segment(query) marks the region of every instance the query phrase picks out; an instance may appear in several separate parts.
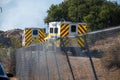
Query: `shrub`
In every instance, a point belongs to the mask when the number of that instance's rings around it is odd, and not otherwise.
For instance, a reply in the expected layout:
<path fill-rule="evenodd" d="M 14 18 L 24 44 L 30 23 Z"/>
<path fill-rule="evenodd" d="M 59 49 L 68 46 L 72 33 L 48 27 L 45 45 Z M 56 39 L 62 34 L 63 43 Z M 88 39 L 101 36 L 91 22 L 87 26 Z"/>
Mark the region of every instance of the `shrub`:
<path fill-rule="evenodd" d="M 2 63 L 5 68 L 6 72 L 11 72 L 9 73 L 15 74 L 15 65 L 16 61 L 15 54 L 15 49 L 11 48 L 6 49 L 8 48 L 0 48 L 0 63 Z"/>
<path fill-rule="evenodd" d="M 102 61 L 103 65 L 109 70 L 113 68 L 118 69 L 120 69 L 120 41 L 119 40 L 117 41 L 109 47 L 108 48 L 106 51 L 105 55 L 103 56 Z"/>

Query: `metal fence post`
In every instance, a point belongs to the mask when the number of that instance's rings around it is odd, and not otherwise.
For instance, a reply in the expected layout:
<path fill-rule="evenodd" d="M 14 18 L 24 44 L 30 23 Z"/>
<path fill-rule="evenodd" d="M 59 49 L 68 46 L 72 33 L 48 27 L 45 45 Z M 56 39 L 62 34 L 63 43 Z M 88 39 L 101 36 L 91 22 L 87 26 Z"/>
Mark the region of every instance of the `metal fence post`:
<path fill-rule="evenodd" d="M 45 54 L 45 60 L 47 67 L 47 74 L 48 80 L 50 80 L 50 77 L 48 64 L 48 59 L 47 55 L 48 49 L 48 45 L 47 47 L 48 42 L 46 43 L 44 43 L 43 49 L 45 50 L 43 50 Z"/>
<path fill-rule="evenodd" d="M 95 70 L 94 63 L 93 63 L 91 55 L 89 54 L 90 52 L 89 48 L 86 37 L 87 37 L 86 33 L 85 35 L 83 35 L 85 43 L 85 45 L 87 52 L 86 53 L 89 58 L 93 72 L 94 74 L 95 80 L 98 80 L 98 78 Z"/>
<path fill-rule="evenodd" d="M 65 45 L 63 39 L 64 38 L 60 38 L 60 40 L 62 44 L 61 46 L 64 47 L 61 49 L 65 52 L 65 56 L 66 56 L 69 67 L 73 78 L 73 80 L 75 80 L 75 78 L 72 68 L 70 61 L 68 56 L 67 51 L 65 47 Z"/>

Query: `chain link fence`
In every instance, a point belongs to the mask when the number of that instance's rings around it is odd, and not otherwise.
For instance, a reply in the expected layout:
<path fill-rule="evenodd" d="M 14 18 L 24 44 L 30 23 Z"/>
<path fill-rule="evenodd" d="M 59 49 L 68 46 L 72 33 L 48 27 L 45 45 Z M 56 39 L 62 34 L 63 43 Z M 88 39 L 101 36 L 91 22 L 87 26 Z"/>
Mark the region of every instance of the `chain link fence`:
<path fill-rule="evenodd" d="M 72 36 L 58 39 L 57 41 L 53 40 L 49 41 L 44 43 L 34 44 L 30 46 L 21 48 L 16 50 L 16 75 L 18 80 L 120 80 L 119 74 L 120 74 L 119 66 L 120 64 L 120 46 L 118 46 L 116 48 L 117 43 L 119 45 L 120 41 L 120 27 L 116 27 L 116 28 L 107 29 L 99 31 L 97 31 L 85 34 L 86 35 L 76 36 Z M 59 47 L 57 46 L 60 45 Z"/>
<path fill-rule="evenodd" d="M 120 26 L 117 27 L 103 30 L 90 33 L 89 32 L 86 36 L 88 37 L 86 37 L 89 47 L 89 53 L 91 57 L 92 57 L 96 72 L 97 76 L 99 80 L 120 80 L 119 73 L 120 75 Z"/>
<path fill-rule="evenodd" d="M 57 48 L 54 46 L 54 42 L 53 41 L 53 46 L 46 46 L 49 44 L 47 43 L 34 44 L 28 47 L 25 47 L 17 50 L 16 57 L 16 75 L 18 80 L 72 80 L 72 78 L 68 64 L 65 55 L 64 57 L 64 53 L 59 49 L 61 48 Z"/>
<path fill-rule="evenodd" d="M 33 45 L 16 50 L 16 76 L 18 80 L 78 80 L 80 79 L 87 80 L 85 79 L 94 80 L 94 76 L 91 65 L 89 59 L 86 54 L 84 50 L 83 52 L 82 50 L 79 46 L 78 48 L 77 42 L 72 43 L 75 38 L 73 38 L 72 40 L 71 38 L 71 43 L 69 47 L 64 45 L 64 41 L 63 43 L 61 39 L 61 44 L 63 44 L 63 46 L 61 45 L 63 47 L 56 47 L 56 42 L 51 40 L 50 43 L 49 42 L 37 44 L 33 44 Z M 52 45 L 53 46 L 48 46 L 49 44 Z"/>
<path fill-rule="evenodd" d="M 75 78 L 75 80 L 81 80 L 79 79 L 86 80 L 120 80 L 119 73 L 120 75 L 120 26 L 117 27 L 103 30 L 88 33 L 84 35 L 78 36 L 73 36 L 65 37 L 65 39 L 69 39 L 69 46 L 64 45 L 67 49 L 67 51 L 72 53 L 71 57 L 70 55 L 69 57 L 72 68 Z M 80 40 L 81 44 L 82 42 L 85 46 L 85 48 L 84 49 L 81 45 L 82 48 L 81 49 L 78 43 L 79 42 L 78 39 L 81 39 L 79 38 L 84 39 L 84 41 Z"/>

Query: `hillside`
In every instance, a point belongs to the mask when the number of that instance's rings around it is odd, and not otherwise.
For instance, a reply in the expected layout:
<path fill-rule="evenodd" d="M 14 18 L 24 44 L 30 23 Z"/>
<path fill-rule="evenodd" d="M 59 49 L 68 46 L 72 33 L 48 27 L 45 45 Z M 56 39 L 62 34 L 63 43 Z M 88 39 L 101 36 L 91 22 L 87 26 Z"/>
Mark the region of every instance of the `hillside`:
<path fill-rule="evenodd" d="M 19 29 L 15 29 L 11 30 L 5 31 L 0 31 L 0 46 L 1 48 L 8 47 L 13 47 L 14 48 L 21 47 L 22 35 L 23 30 Z"/>

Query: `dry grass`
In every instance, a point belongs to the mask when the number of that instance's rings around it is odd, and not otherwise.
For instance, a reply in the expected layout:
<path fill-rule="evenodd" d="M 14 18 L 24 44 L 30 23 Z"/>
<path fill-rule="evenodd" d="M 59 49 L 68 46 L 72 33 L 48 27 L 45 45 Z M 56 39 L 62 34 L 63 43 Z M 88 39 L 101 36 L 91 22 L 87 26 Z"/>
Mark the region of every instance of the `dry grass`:
<path fill-rule="evenodd" d="M 70 57 L 70 61 L 72 65 L 72 67 L 75 77 L 76 80 L 95 80 L 94 77 L 93 73 L 89 59 L 90 58 L 80 57 Z M 120 69 L 113 71 L 110 70 L 110 71 L 105 68 L 102 63 L 100 59 L 96 58 L 93 58 L 94 65 L 97 73 L 97 75 L 99 79 L 100 80 L 120 80 L 120 76 L 119 75 L 120 73 Z M 62 73 L 62 77 L 64 77 L 63 80 L 72 80 L 72 77 L 70 76 L 70 72 L 67 66 L 66 67 L 66 63 L 65 65 L 64 63 L 62 68 L 64 68 Z M 13 80 L 17 80 L 14 78 L 10 79 Z M 59 80 L 55 78 L 54 80 Z M 57 75 L 56 73 L 54 76 Z"/>
<path fill-rule="evenodd" d="M 74 57 L 72 57 L 70 58 L 73 70 L 76 80 L 94 80 L 94 77 L 90 62 L 88 58 L 76 57 L 78 58 Z M 119 77 L 120 71 L 120 69 L 114 71 L 110 71 L 108 70 L 104 67 L 102 61 L 101 63 L 101 59 L 95 58 L 93 58 L 93 60 L 96 72 L 99 80 L 120 80 L 120 75 Z"/>
<path fill-rule="evenodd" d="M 94 44 L 90 45 L 90 50 L 97 50 L 106 51 L 110 46 L 115 45 L 113 44 L 119 41 L 120 41 L 120 34 L 119 36 L 106 38 L 107 39 L 102 39 L 95 42 Z"/>
<path fill-rule="evenodd" d="M 18 80 L 14 77 L 12 78 L 9 79 L 11 80 Z"/>
<path fill-rule="evenodd" d="M 120 43 L 119 45 L 120 40 L 120 36 L 114 38 L 112 37 L 101 40 L 98 41 L 90 47 L 90 51 L 94 50 L 103 51 L 103 52 L 106 51 L 106 54 L 104 56 L 106 57 L 100 58 L 92 58 L 94 63 L 95 69 L 99 80 L 120 80 L 120 70 L 118 67 L 116 70 L 116 67 L 111 67 L 113 68 L 107 69 L 109 68 L 105 66 L 107 66 L 113 62 L 117 64 L 119 64 L 120 56 L 120 52 L 119 54 L 120 50 Z M 70 61 L 72 65 L 72 67 L 75 77 L 76 80 L 95 80 L 94 77 L 93 73 L 89 59 L 90 58 L 84 57 L 70 57 Z M 63 64 L 61 68 L 62 68 L 62 77 L 65 77 L 61 80 L 72 80 L 70 75 L 70 71 L 69 70 L 67 65 L 66 67 L 66 62 L 61 63 Z M 14 78 L 12 79 L 10 80 L 17 80 Z M 54 74 L 55 77 L 58 74 Z M 55 79 L 53 80 L 57 80 L 59 79 Z M 62 60 L 64 60 L 63 58 Z M 113 47 L 110 47 L 111 46 Z M 115 53 L 116 52 L 118 53 Z M 119 61 L 116 61 L 117 60 Z M 117 62 L 119 63 L 116 63 Z"/>
<path fill-rule="evenodd" d="M 96 41 L 95 44 L 91 45 L 90 47 L 90 51 L 92 51 L 96 50 L 101 53 L 101 52 L 105 52 L 102 58 L 93 58 L 94 65 L 97 73 L 97 75 L 99 79 L 100 80 L 120 80 L 120 36 L 115 36 L 117 37 L 111 37 L 104 39 Z M 81 80 L 79 79 L 86 80 L 94 80 L 94 78 L 91 67 L 90 63 L 88 58 L 76 57 L 70 57 L 71 62 L 74 72 L 76 80 Z"/>
<path fill-rule="evenodd" d="M 106 53 L 102 59 L 103 65 L 109 70 L 113 68 L 120 69 L 120 41 L 116 41 L 115 43 L 106 50 Z"/>

